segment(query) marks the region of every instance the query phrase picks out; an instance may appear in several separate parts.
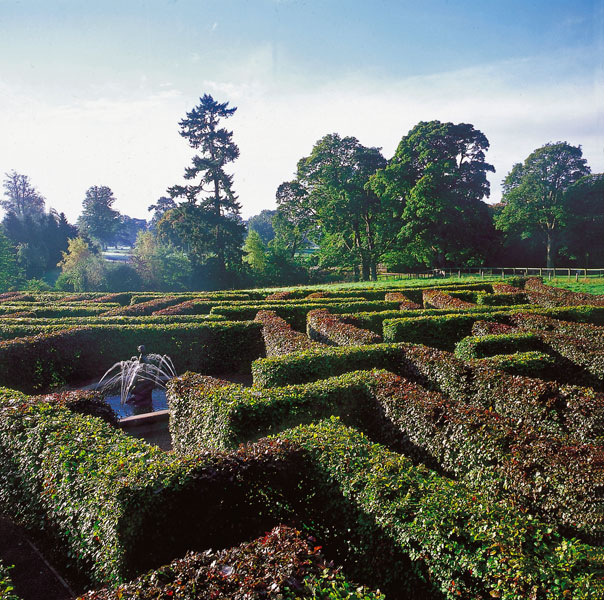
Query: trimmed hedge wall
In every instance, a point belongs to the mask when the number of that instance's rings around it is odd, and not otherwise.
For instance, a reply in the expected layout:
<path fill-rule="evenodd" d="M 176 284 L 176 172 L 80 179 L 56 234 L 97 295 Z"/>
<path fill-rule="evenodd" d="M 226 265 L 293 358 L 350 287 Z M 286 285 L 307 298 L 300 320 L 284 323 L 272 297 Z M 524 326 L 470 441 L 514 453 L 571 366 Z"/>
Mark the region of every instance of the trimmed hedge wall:
<path fill-rule="evenodd" d="M 141 316 L 150 315 L 156 311 L 179 303 L 182 301 L 180 298 L 172 296 L 163 296 L 163 297 L 138 303 L 132 304 L 130 306 L 120 307 L 108 311 L 102 314 L 109 317 L 121 315 L 128 316 Z"/>
<path fill-rule="evenodd" d="M 387 319 L 383 320 L 383 333 L 385 342 L 407 342 L 426 345 L 447 350 L 453 350 L 456 342 L 471 334 L 473 325 L 477 321 L 495 321 L 509 323 L 512 314 L 518 312 L 526 312 L 526 307 L 512 306 L 503 311 L 500 307 L 494 310 L 472 311 L 431 316 L 422 316 Z M 604 321 L 604 307 L 576 306 L 578 307 L 562 307 L 550 309 L 535 309 L 535 313 L 573 321 L 600 323 Z"/>
<path fill-rule="evenodd" d="M 423 293 L 423 305 L 427 308 L 431 307 L 439 309 L 446 309 L 450 308 L 463 309 L 470 309 L 475 308 L 475 303 L 464 301 L 440 290 L 425 290 Z"/>
<path fill-rule="evenodd" d="M 189 372 L 170 381 L 167 394 L 170 411 L 170 430 L 174 451 L 185 455 L 194 448 L 215 449 L 223 450 L 234 448 L 245 441 L 256 440 L 267 435 L 277 433 L 289 427 L 338 414 L 348 422 L 375 430 L 379 428 L 371 426 L 371 420 L 379 420 L 379 414 L 367 400 L 367 386 L 374 378 L 370 372 L 361 371 L 306 384 L 264 389 L 248 388 Z"/>
<path fill-rule="evenodd" d="M 604 404 L 604 395 L 591 388 L 571 385 L 561 385 L 555 382 L 511 375 L 475 362 L 469 363 L 460 360 L 451 353 L 418 345 L 402 345 L 403 358 L 399 374 L 441 391 L 454 400 L 493 409 L 503 416 L 518 420 L 549 435 L 566 440 L 571 444 L 596 442 L 604 432 L 604 420 L 601 415 Z"/>
<path fill-rule="evenodd" d="M 161 563 L 191 547 L 230 547 L 239 539 L 254 538 L 277 522 L 285 522 L 293 507 L 304 523 L 314 523 L 329 545 L 345 551 L 345 563 L 359 580 L 383 579 L 386 592 L 415 593 L 426 568 L 446 598 L 479 597 L 494 590 L 508 600 L 533 594 L 534 598 L 559 598 L 566 588 L 577 598 L 588 598 L 588 581 L 583 571 L 586 548 L 574 540 L 563 541 L 551 528 L 505 503 L 489 501 L 488 497 L 421 467 L 414 467 L 408 458 L 388 451 L 335 421 L 298 428 L 228 454 L 212 452 L 178 459 L 119 432 L 97 419 L 77 415 L 40 403 L 33 406 L 5 403 L 0 412 L 0 451 L 7 467 L 0 472 L 0 501 L 54 536 L 58 547 L 95 582 L 118 582 L 144 569 Z M 409 553 L 414 563 L 406 562 L 401 553 Z"/>
<path fill-rule="evenodd" d="M 101 325 L 69 329 L 36 336 L 0 342 L 0 384 L 30 392 L 41 392 L 51 388 L 101 377 L 105 371 L 115 363 L 137 354 L 137 345 L 144 344 L 149 352 L 171 356 L 178 373 L 192 369 L 213 374 L 238 371 L 249 368 L 251 361 L 263 355 L 264 349 L 261 333 L 261 324 L 250 322 L 209 322 L 205 323 L 148 325 Z"/>
<path fill-rule="evenodd" d="M 393 546 L 408 554 L 413 562 L 409 568 L 410 574 L 425 566 L 432 580 L 446 599 L 495 597 L 504 600 L 527 598 L 558 600 L 564 596 L 587 599 L 593 589 L 586 573 L 587 547 L 575 540 L 564 540 L 548 525 L 514 508 L 511 503 L 490 501 L 488 496 L 421 467 L 414 467 L 409 459 L 371 442 L 358 431 L 344 427 L 333 419 L 282 433 L 280 437 L 296 442 L 306 450 L 310 460 L 308 476 L 314 483 L 313 491 L 321 501 L 314 504 L 313 508 L 335 515 L 356 506 L 360 516 L 355 532 L 364 548 L 375 527 L 385 533 Z M 384 577 L 400 575 L 400 569 L 390 558 L 387 546 L 364 551 L 365 560 L 357 568 Z M 395 589 L 400 597 L 417 597 L 417 589 L 399 584 Z"/>
<path fill-rule="evenodd" d="M 296 600 L 300 598 L 317 598 L 379 600 L 385 598 L 381 593 L 348 582 L 338 568 L 324 558 L 313 537 L 304 539 L 300 531 L 281 525 L 254 541 L 226 550 L 197 553 L 190 552 L 184 557 L 116 588 L 108 588 L 87 593 L 81 600 L 120 600 L 126 598 L 136 598 L 140 600 L 156 600 L 160 598 L 173 598 L 181 600 L 191 600 L 195 598 L 228 598 L 232 600 L 248 600 L 253 597 L 277 600 Z"/>
<path fill-rule="evenodd" d="M 262 331 L 265 347 L 265 352 L 267 357 L 279 356 L 302 350 L 321 347 L 323 345 L 309 339 L 308 336 L 292 329 L 290 325 L 283 319 L 277 316 L 274 311 L 268 311 L 264 310 L 258 312 L 254 320 L 262 324 Z"/>
<path fill-rule="evenodd" d="M 305 332 L 307 313 L 312 310 L 326 308 L 333 314 L 355 313 L 357 311 L 371 311 L 398 310 L 398 302 L 374 301 L 356 301 L 344 302 L 336 300 L 326 299 L 321 301 L 307 302 L 291 302 L 242 305 L 236 306 L 214 306 L 210 314 L 222 314 L 230 320 L 240 320 L 253 319 L 259 310 L 272 310 L 280 317 L 286 320 L 296 329 Z"/>
<path fill-rule="evenodd" d="M 252 370 L 254 386 L 263 388 L 280 387 L 290 384 L 298 384 L 311 382 L 359 370 L 382 368 L 395 372 L 400 372 L 404 354 L 402 350 L 408 345 L 400 342 L 399 344 L 380 344 L 364 346 L 316 348 L 283 356 L 257 359 L 252 364 Z"/>
<path fill-rule="evenodd" d="M 604 295 L 596 295 L 585 293 L 574 292 L 560 288 L 543 284 L 542 278 L 529 278 L 525 284 L 525 288 L 532 302 L 543 304 L 547 306 L 563 306 L 581 305 L 604 306 Z"/>
<path fill-rule="evenodd" d="M 332 314 L 326 309 L 316 309 L 308 312 L 307 317 L 307 335 L 311 340 L 329 345 L 348 346 L 354 346 L 381 343 L 381 337 L 369 330 L 360 328 L 346 321 L 340 317 Z"/>
<path fill-rule="evenodd" d="M 502 370 L 511 375 L 518 375 L 526 377 L 554 380 L 559 372 L 558 364 L 555 358 L 542 352 L 534 351 L 520 352 L 509 354 L 494 355 L 487 358 L 476 359 L 476 365 Z"/>
<path fill-rule="evenodd" d="M 384 299 L 387 301 L 394 301 L 399 302 L 399 308 L 402 310 L 418 310 L 423 309 L 421 305 L 411 300 L 401 292 L 386 292 Z"/>
<path fill-rule="evenodd" d="M 532 429 L 484 408 L 458 403 L 438 393 L 432 392 L 395 375 L 383 372 L 377 374 L 373 392 L 390 420 L 401 430 L 406 432 L 414 443 L 428 451 L 445 468 L 466 480 L 471 485 L 486 493 L 508 496 L 542 518 L 571 530 L 578 531 L 595 541 L 604 541 L 604 516 L 597 503 L 598 476 L 593 466 L 597 453 L 593 446 L 569 446 L 541 435 Z"/>
<path fill-rule="evenodd" d="M 476 302 L 478 305 L 497 306 L 504 306 L 526 304 L 529 300 L 524 292 L 517 291 L 512 293 L 495 293 L 491 294 L 487 293 L 478 293 L 476 296 Z"/>
<path fill-rule="evenodd" d="M 514 333 L 496 334 L 477 336 L 468 336 L 457 343 L 455 347 L 455 355 L 459 358 L 466 360 L 477 358 L 484 358 L 500 354 L 511 354 L 519 352 L 542 351 L 544 346 L 539 336 L 533 333 L 525 332 Z"/>
<path fill-rule="evenodd" d="M 295 453 L 287 443 L 267 440 L 230 454 L 202 453 L 193 458 L 179 459 L 129 436 L 93 417 L 84 417 L 43 403 L 27 404 L 4 402 L 0 411 L 0 455 L 4 463 L 0 475 L 0 501 L 25 523 L 43 530 L 71 565 L 95 583 L 118 583 L 184 553 L 192 547 L 229 547 L 247 538 L 256 537 L 284 518 L 277 491 L 271 497 L 271 490 L 293 488 L 301 470 Z"/>

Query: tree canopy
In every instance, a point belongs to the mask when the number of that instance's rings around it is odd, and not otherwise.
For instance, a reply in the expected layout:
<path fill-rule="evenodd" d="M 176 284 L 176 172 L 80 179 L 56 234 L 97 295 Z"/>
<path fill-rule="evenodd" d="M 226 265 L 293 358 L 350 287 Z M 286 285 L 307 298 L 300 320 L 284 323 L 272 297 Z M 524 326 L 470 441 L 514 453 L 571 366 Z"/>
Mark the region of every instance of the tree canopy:
<path fill-rule="evenodd" d="M 183 198 L 186 204 L 195 206 L 199 209 L 192 211 L 181 206 L 173 210 L 178 213 L 177 220 L 187 222 L 181 233 L 183 241 L 190 247 L 197 246 L 194 252 L 197 257 L 213 258 L 219 279 L 224 279 L 228 267 L 233 267 L 241 262 L 241 248 L 243 241 L 244 227 L 239 217 L 240 205 L 233 189 L 233 176 L 226 171 L 227 165 L 238 158 L 239 150 L 233 139 L 233 133 L 220 125 L 221 120 L 231 117 L 237 109 L 228 107 L 228 102 L 219 103 L 206 93 L 200 100 L 199 105 L 193 108 L 180 123 L 180 133 L 192 148 L 200 152 L 192 158 L 192 166 L 185 169 L 185 179 L 193 183 L 172 186 L 168 191 L 172 199 Z M 187 236 L 188 229 L 195 229 L 195 236 Z M 193 217 L 198 223 L 189 222 Z M 211 230 L 211 236 L 206 235 Z"/>
<path fill-rule="evenodd" d="M 531 237 L 538 233 L 543 235 L 545 243 L 546 263 L 548 268 L 553 267 L 555 253 L 559 242 L 559 231 L 568 223 L 570 215 L 566 192 L 571 186 L 590 173 L 590 169 L 582 155 L 581 147 L 569 145 L 566 141 L 547 144 L 531 153 L 524 162 L 515 164 L 504 180 L 503 187 L 502 208 L 496 219 L 496 226 L 503 231 L 519 231 L 523 237 Z"/>
<path fill-rule="evenodd" d="M 397 245 L 403 260 L 407 262 L 418 261 L 426 265 L 443 267 L 447 265 L 480 262 L 487 251 L 492 229 L 488 207 L 482 200 L 489 196 L 489 183 L 485 174 L 494 171 L 494 167 L 485 161 L 485 153 L 490 145 L 485 135 L 470 124 L 457 124 L 433 121 L 418 123 L 400 142 L 393 158 L 371 178 L 370 187 L 381 200 L 391 208 L 390 218 L 400 224 Z"/>
<path fill-rule="evenodd" d="M 86 192 L 85 198 L 82 205 L 83 209 L 78 221 L 78 226 L 82 231 L 86 231 L 92 238 L 98 240 L 104 248 L 114 239 L 120 225 L 120 213 L 112 208 L 115 201 L 112 190 L 106 186 L 91 186 Z"/>

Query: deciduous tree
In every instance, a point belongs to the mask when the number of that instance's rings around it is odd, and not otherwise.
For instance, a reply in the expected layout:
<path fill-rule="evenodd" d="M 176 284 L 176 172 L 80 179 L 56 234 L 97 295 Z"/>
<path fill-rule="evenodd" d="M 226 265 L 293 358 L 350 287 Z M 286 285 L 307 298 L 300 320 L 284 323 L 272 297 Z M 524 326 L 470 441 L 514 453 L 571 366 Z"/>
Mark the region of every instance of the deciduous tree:
<path fill-rule="evenodd" d="M 505 178 L 503 185 L 502 209 L 496 220 L 496 226 L 503 231 L 520 232 L 523 237 L 530 237 L 542 232 L 545 242 L 546 263 L 548 268 L 553 267 L 561 230 L 567 225 L 570 216 L 566 193 L 568 189 L 580 179 L 591 172 L 583 156 L 580 146 L 573 146 L 565 142 L 547 144 L 531 153 L 523 163 L 516 164 Z"/>
<path fill-rule="evenodd" d="M 385 168 L 377 172 L 371 179 L 370 186 L 381 200 L 387 201 L 392 210 L 392 218 L 400 224 L 397 243 L 399 251 L 425 265 L 442 267 L 453 264 L 470 264 L 482 261 L 488 245 L 492 228 L 488 207 L 482 200 L 490 194 L 486 173 L 495 169 L 485 161 L 485 152 L 489 146 L 487 138 L 470 124 L 457 124 L 432 121 L 419 123 L 401 140 L 394 156 Z"/>

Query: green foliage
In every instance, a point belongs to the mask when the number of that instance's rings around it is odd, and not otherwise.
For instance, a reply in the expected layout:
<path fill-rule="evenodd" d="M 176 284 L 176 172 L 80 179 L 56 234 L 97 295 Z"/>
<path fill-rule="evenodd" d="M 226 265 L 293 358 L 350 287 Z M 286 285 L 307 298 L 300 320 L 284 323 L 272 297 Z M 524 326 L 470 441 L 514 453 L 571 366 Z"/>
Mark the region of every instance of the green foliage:
<path fill-rule="evenodd" d="M 170 223 L 180 239 L 181 246 L 190 248 L 191 259 L 201 265 L 213 257 L 216 264 L 216 283 L 226 286 L 226 268 L 233 269 L 241 262 L 240 249 L 243 241 L 244 227 L 239 218 L 240 205 L 233 190 L 233 176 L 226 172 L 225 167 L 239 157 L 239 150 L 233 139 L 232 132 L 219 126 L 220 120 L 231 117 L 237 108 L 228 108 L 228 103 L 218 103 L 209 94 L 204 94 L 197 106 L 192 109 L 180 123 L 180 135 L 186 139 L 191 147 L 201 153 L 193 157 L 192 166 L 185 169 L 185 179 L 195 183 L 171 186 L 168 191 L 172 198 L 183 198 L 186 203 L 166 213 L 159 225 Z"/>
<path fill-rule="evenodd" d="M 11 580 L 10 575 L 10 570 L 14 566 L 5 566 L 0 560 L 0 600 L 21 600 L 19 596 L 14 593 L 14 587 Z"/>
<path fill-rule="evenodd" d="M 532 237 L 538 231 L 544 235 L 547 267 L 553 267 L 557 249 L 559 230 L 567 224 L 570 216 L 566 193 L 569 188 L 590 171 L 579 147 L 573 146 L 565 142 L 559 142 L 554 144 L 550 143 L 532 152 L 523 163 L 516 163 L 503 182 L 502 208 L 495 220 L 497 228 L 506 231 L 520 231 L 524 237 Z"/>
<path fill-rule="evenodd" d="M 149 351 L 170 356 L 174 361 L 177 372 L 192 369 L 209 373 L 234 372 L 248 368 L 252 361 L 264 352 L 260 324 L 251 322 L 230 323 L 226 322 L 163 323 L 143 325 L 91 325 L 83 327 L 74 327 L 30 337 L 0 342 L 0 384 L 30 392 L 39 392 L 74 381 L 99 377 L 116 362 L 137 354 L 137 345 L 144 344 Z"/>
<path fill-rule="evenodd" d="M 394 156 L 385 168 L 378 171 L 371 179 L 370 186 L 380 199 L 388 199 L 395 207 L 395 213 L 400 222 L 395 261 L 411 264 L 411 260 L 430 267 L 463 264 L 470 265 L 482 263 L 492 237 L 492 225 L 487 205 L 481 200 L 490 193 L 486 173 L 495 169 L 485 161 L 485 152 L 489 146 L 487 138 L 470 124 L 457 124 L 432 121 L 419 123 L 401 140 Z"/>
<path fill-rule="evenodd" d="M 384 368 L 390 371 L 396 372 L 400 371 L 403 355 L 402 349 L 407 344 L 377 344 L 364 346 L 314 348 L 285 355 L 258 359 L 251 364 L 255 387 L 269 388 L 309 382 L 327 378 L 349 372 L 377 368 Z"/>
<path fill-rule="evenodd" d="M 526 377 L 548 379 L 554 379 L 558 371 L 556 360 L 548 354 L 537 351 L 530 351 L 528 352 L 519 352 L 512 354 L 508 354 L 494 355 L 487 358 L 478 359 L 479 363 L 490 368 L 499 369 L 513 375 L 520 375 Z"/>
<path fill-rule="evenodd" d="M 58 265 L 61 269 L 61 274 L 56 284 L 57 289 L 80 292 L 94 290 L 107 290 L 105 279 L 107 272 L 107 265 L 99 253 L 92 250 L 87 242 L 81 237 L 68 240 L 68 251 L 62 253 L 63 259 Z"/>
<path fill-rule="evenodd" d="M 186 253 L 169 244 L 162 244 L 152 232 L 138 232 L 132 256 L 132 261 L 135 269 L 143 284 L 145 289 L 161 291 L 180 291 L 190 289 L 191 284 L 192 268 L 191 262 Z"/>
<path fill-rule="evenodd" d="M 0 292 L 4 292 L 12 289 L 19 285 L 23 280 L 23 271 L 17 266 L 16 249 L 5 234 L 2 228 L 0 228 Z"/>
<path fill-rule="evenodd" d="M 518 352 L 541 351 L 545 349 L 539 337 L 533 333 L 516 332 L 496 335 L 472 336 L 465 337 L 456 344 L 455 349 L 455 355 L 464 360 L 469 360 L 475 358 L 483 358 L 500 354 L 512 354 Z"/>
<path fill-rule="evenodd" d="M 109 242 L 113 241 L 120 224 L 120 217 L 119 212 L 111 208 L 115 201 L 112 190 L 106 186 L 91 186 L 86 192 L 82 212 L 78 220 L 78 227 L 81 233 L 85 232 L 92 238 L 100 243 L 105 248 Z"/>
<path fill-rule="evenodd" d="M 407 568 L 410 575 L 425 566 L 445 598 L 480 597 L 486 592 L 505 600 L 515 600 L 520 597 L 559 599 L 567 589 L 573 598 L 589 598 L 589 576 L 585 574 L 587 548 L 576 540 L 564 540 L 549 526 L 503 501 L 493 502 L 488 496 L 421 467 L 414 467 L 408 458 L 369 441 L 363 435 L 333 420 L 297 428 L 280 436 L 299 443 L 313 460 L 314 493 L 337 488 L 346 504 L 352 504 L 364 517 L 357 531 L 366 549 L 368 539 L 362 535 L 370 529 L 370 522 L 376 523 L 379 529 L 387 532 L 391 545 L 404 550 L 414 562 Z M 389 573 L 396 577 L 397 569 L 388 557 L 390 549 L 385 543 L 380 552 L 364 553 L 365 569 L 376 573 L 384 570 L 384 563 L 389 563 Z M 337 500 L 328 495 L 331 501 L 325 509 L 335 511 Z M 400 582 L 397 588 L 399 594 L 413 591 Z"/>

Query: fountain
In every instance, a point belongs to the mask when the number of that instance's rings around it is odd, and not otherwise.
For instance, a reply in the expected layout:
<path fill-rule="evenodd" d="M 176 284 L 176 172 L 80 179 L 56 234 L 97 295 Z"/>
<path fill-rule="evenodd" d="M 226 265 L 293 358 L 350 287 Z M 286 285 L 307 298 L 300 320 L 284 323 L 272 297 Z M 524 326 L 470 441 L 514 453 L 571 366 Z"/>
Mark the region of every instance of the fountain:
<path fill-rule="evenodd" d="M 114 364 L 103 376 L 95 388 L 105 393 L 119 390 L 120 405 L 128 404 L 132 405 L 136 413 L 152 412 L 152 393 L 155 388 L 164 388 L 167 381 L 176 375 L 173 363 L 169 357 L 165 355 L 146 353 L 145 346 L 141 345 L 137 348 L 139 356 Z"/>

